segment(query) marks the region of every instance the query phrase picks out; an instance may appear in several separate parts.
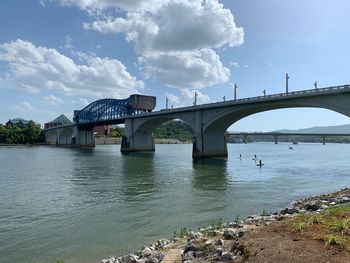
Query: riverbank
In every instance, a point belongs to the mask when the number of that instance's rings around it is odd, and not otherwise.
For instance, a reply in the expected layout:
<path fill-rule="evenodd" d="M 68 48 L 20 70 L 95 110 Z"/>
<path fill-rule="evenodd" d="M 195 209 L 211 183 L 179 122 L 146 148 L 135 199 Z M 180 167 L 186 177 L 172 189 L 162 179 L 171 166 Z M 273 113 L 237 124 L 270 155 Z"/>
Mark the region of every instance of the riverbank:
<path fill-rule="evenodd" d="M 95 144 L 98 145 L 104 145 L 117 144 L 121 144 L 122 139 L 120 138 L 112 138 L 96 137 L 95 140 Z M 189 141 L 182 141 L 175 139 L 155 139 L 155 144 L 176 144 L 193 143 Z"/>
<path fill-rule="evenodd" d="M 195 232 L 183 228 L 176 234 L 172 240 L 163 239 L 143 248 L 135 253 L 120 257 L 111 257 L 101 260 L 101 263 L 131 263 L 184 262 L 188 263 L 225 262 L 277 262 L 289 263 L 306 262 L 310 263 L 335 262 L 343 263 L 350 262 L 350 187 L 333 193 L 309 197 L 292 202 L 289 206 L 273 214 L 262 211 L 262 215 L 252 215 L 243 220 L 236 219 L 231 222 L 215 221 L 211 226 L 202 228 Z"/>

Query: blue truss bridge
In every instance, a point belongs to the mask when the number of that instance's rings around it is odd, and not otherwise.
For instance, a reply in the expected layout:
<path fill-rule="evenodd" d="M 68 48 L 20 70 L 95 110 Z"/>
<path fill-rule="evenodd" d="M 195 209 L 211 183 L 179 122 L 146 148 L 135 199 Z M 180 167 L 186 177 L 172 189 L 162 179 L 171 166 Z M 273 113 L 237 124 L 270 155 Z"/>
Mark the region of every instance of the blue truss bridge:
<path fill-rule="evenodd" d="M 155 106 L 155 97 L 151 96 L 136 95 L 135 94 L 126 99 L 114 99 L 110 98 L 98 100 L 90 104 L 81 110 L 74 111 L 74 123 L 80 126 L 93 126 L 111 124 L 120 124 L 125 122 L 125 116 L 130 116 L 143 113 L 149 112 L 153 110 Z"/>

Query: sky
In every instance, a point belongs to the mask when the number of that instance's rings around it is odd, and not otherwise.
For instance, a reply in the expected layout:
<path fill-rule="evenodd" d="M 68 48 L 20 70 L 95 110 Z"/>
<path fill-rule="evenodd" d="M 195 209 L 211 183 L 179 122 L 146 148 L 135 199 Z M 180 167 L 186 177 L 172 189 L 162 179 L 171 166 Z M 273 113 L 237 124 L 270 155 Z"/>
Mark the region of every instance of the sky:
<path fill-rule="evenodd" d="M 20 117 L 33 120 L 42 124 L 52 120 L 62 113 L 71 118 L 74 110 L 83 108 L 97 99 L 106 98 L 122 99 L 136 93 L 157 96 L 157 110 L 165 108 L 166 98 L 173 107 L 190 106 L 194 100 L 194 91 L 198 93 L 198 104 L 233 99 L 233 82 L 238 85 L 237 98 L 260 96 L 265 88 L 268 95 L 285 91 L 285 73 L 290 74 L 289 91 L 312 89 L 315 81 L 322 87 L 349 84 L 350 56 L 349 52 L 350 34 L 350 2 L 346 0 L 297 0 L 291 1 L 269 0 L 68 0 L 1 0 L 0 5 L 0 124 L 11 118 Z M 328 110 L 299 108 L 277 110 L 252 115 L 234 124 L 228 130 L 241 131 L 269 131 L 281 129 L 295 129 L 319 126 L 350 124 L 350 118 Z"/>

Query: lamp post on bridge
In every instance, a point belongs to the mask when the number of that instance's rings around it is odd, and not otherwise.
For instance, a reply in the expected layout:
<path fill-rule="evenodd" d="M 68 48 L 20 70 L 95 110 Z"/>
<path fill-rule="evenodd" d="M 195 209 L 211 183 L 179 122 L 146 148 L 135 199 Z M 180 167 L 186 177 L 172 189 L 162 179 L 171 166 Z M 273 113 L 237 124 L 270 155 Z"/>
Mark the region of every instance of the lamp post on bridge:
<path fill-rule="evenodd" d="M 166 98 L 166 109 L 168 109 L 168 104 L 169 100 L 167 96 Z"/>
<path fill-rule="evenodd" d="M 290 78 L 287 72 L 286 75 L 286 93 L 288 96 L 288 89 L 289 87 L 288 88 L 289 84 L 289 78 Z"/>
<path fill-rule="evenodd" d="M 237 96 L 237 90 L 238 86 L 236 84 L 235 82 L 233 87 L 234 89 L 234 99 L 236 102 Z"/>
<path fill-rule="evenodd" d="M 315 80 L 314 85 L 314 86 L 317 91 L 318 85 L 317 80 L 316 82 Z"/>
<path fill-rule="evenodd" d="M 197 96 L 198 94 L 195 90 L 195 95 L 194 106 L 198 105 L 197 104 Z"/>

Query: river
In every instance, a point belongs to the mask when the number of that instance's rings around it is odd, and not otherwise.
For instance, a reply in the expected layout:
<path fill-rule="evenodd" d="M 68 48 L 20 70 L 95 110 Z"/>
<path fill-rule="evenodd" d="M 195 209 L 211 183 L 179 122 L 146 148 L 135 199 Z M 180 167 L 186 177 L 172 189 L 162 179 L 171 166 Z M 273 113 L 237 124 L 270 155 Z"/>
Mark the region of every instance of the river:
<path fill-rule="evenodd" d="M 49 262 L 56 258 L 65 259 L 68 263 L 97 262 L 102 258 L 130 252 L 160 238 L 171 237 L 173 232 L 183 227 L 195 229 L 201 226 L 209 224 L 216 219 L 232 220 L 238 215 L 242 218 L 250 214 L 260 213 L 264 210 L 274 211 L 285 206 L 295 199 L 308 195 L 327 192 L 350 186 L 350 145 L 340 144 L 298 144 L 289 149 L 290 144 L 254 143 L 250 144 L 228 144 L 229 155 L 228 159 L 210 159 L 194 162 L 191 157 L 192 145 L 156 145 L 156 153 L 137 153 L 122 155 L 118 145 L 97 146 L 92 149 L 62 148 L 41 146 L 33 147 L 20 146 L 0 148 L 0 262 Z M 255 153 L 265 164 L 262 168 L 257 167 L 252 159 Z M 242 153 L 242 159 L 236 158 Z"/>

